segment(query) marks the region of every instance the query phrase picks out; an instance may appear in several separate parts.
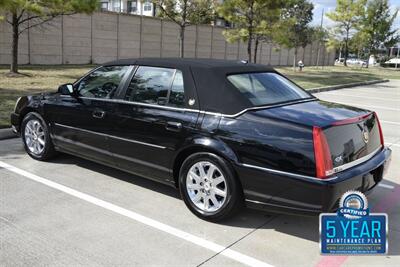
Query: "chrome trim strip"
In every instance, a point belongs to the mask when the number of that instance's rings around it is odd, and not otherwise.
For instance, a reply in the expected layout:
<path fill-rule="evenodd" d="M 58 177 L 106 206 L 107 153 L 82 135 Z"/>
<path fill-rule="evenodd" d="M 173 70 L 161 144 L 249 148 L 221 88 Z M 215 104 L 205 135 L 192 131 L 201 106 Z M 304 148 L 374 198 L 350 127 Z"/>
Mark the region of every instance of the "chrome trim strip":
<path fill-rule="evenodd" d="M 69 128 L 75 130 L 81 131 L 93 134 L 95 134 L 107 137 L 121 140 L 138 144 L 149 146 L 162 149 L 166 149 L 166 147 L 148 143 L 143 142 L 135 140 L 129 139 L 124 138 L 106 134 L 102 133 L 100 133 L 84 129 L 74 127 L 57 123 L 54 124 L 57 126 L 63 127 L 65 128 Z"/>
<path fill-rule="evenodd" d="M 329 181 L 337 179 L 338 177 L 336 176 L 324 179 L 322 179 L 315 177 L 287 172 L 268 168 L 247 164 L 242 163 L 241 166 L 255 169 L 268 172 L 273 173 L 280 175 L 287 175 L 295 178 L 306 179 L 314 180 L 323 182 L 325 181 Z M 333 174 L 335 174 L 355 166 L 365 162 L 374 157 L 382 148 L 383 147 L 380 147 L 375 150 L 369 154 L 352 162 L 344 164 L 344 165 L 337 167 L 333 169 Z"/>
<path fill-rule="evenodd" d="M 168 106 L 164 106 L 160 105 L 152 104 L 137 102 L 129 101 L 121 99 L 110 99 L 102 98 L 82 97 L 78 97 L 81 99 L 92 100 L 96 100 L 110 102 L 125 104 L 138 105 L 138 106 L 153 107 L 163 109 L 174 110 L 181 111 L 194 112 L 198 113 L 201 111 L 197 110 L 184 108 L 180 108 Z"/>
<path fill-rule="evenodd" d="M 262 205 L 266 206 L 273 207 L 285 208 L 294 210 L 310 212 L 315 212 L 319 210 L 313 210 L 304 208 L 300 208 L 296 207 L 286 206 L 275 204 L 263 202 L 254 200 L 246 199 L 245 198 L 245 202 L 256 203 L 254 204 Z"/>
<path fill-rule="evenodd" d="M 374 150 L 374 151 L 367 155 L 353 161 L 342 165 L 334 168 L 333 171 L 333 173 L 337 173 L 353 167 L 367 161 L 376 155 L 382 148 L 383 147 L 378 147 L 378 148 Z"/>
<path fill-rule="evenodd" d="M 280 175 L 285 175 L 300 179 L 305 179 L 318 181 L 322 182 L 334 180 L 338 178 L 336 176 L 325 179 L 322 179 L 310 176 L 292 173 L 290 172 L 283 171 L 267 168 L 243 163 L 238 165 L 242 165 L 241 166 L 255 169 L 272 173 Z"/>
<path fill-rule="evenodd" d="M 290 103 L 279 104 L 266 106 L 252 107 L 243 110 L 235 114 L 225 114 L 216 112 L 212 112 L 199 110 L 194 109 L 182 108 L 152 104 L 137 102 L 120 99 L 93 98 L 91 97 L 79 97 L 80 99 L 93 100 L 103 101 L 110 102 L 125 104 L 137 105 L 140 106 L 151 107 L 163 109 L 180 111 L 187 112 L 191 112 L 203 114 L 208 114 L 208 115 L 225 117 L 230 118 L 234 118 L 243 114 L 247 112 L 248 111 L 254 110 L 267 109 L 282 106 Z M 305 99 L 301 101 L 295 102 L 296 103 L 300 103 L 314 101 L 318 98 L 313 98 L 311 99 Z"/>
<path fill-rule="evenodd" d="M 260 204 L 267 205 L 267 203 L 254 200 L 246 199 L 244 200 L 247 202 L 252 202 L 250 203 Z"/>
<path fill-rule="evenodd" d="M 100 149 L 80 142 L 74 141 L 70 139 L 61 136 L 55 135 L 53 135 L 54 138 L 60 141 L 61 141 L 88 149 L 95 151 L 99 153 L 105 154 L 111 157 L 115 157 L 132 162 L 142 165 L 168 172 L 170 171 L 169 169 L 164 167 L 137 159 L 113 153 L 107 150 Z"/>

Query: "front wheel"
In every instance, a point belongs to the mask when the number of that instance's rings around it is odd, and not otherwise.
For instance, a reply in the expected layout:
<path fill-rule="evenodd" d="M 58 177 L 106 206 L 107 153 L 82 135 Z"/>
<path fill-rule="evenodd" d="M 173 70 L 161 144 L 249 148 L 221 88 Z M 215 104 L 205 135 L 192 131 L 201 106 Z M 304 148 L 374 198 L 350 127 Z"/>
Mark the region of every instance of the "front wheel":
<path fill-rule="evenodd" d="M 55 152 L 53 144 L 51 140 L 49 132 L 48 127 L 42 117 L 38 113 L 32 112 L 27 114 L 24 118 L 22 122 L 21 129 L 22 138 L 26 152 L 33 158 L 39 160 L 47 160 L 54 156 Z"/>
<path fill-rule="evenodd" d="M 241 188 L 228 162 L 216 155 L 211 153 L 195 153 L 186 159 L 183 164 L 180 173 L 180 192 L 183 199 L 188 208 L 197 216 L 203 219 L 211 221 L 218 221 L 230 217 L 239 210 L 243 203 L 242 192 Z"/>

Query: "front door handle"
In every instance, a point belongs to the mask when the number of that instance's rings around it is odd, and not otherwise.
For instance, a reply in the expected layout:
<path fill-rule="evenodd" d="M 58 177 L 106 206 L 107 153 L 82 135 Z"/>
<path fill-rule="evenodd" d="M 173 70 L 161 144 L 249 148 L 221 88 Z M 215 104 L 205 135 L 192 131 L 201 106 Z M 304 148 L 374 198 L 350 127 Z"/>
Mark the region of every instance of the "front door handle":
<path fill-rule="evenodd" d="M 101 110 L 95 110 L 94 112 L 93 110 L 92 116 L 95 118 L 101 119 L 104 118 L 105 114 L 106 114 L 106 112 Z"/>
<path fill-rule="evenodd" d="M 182 123 L 178 122 L 166 122 L 166 124 L 165 128 L 170 131 L 176 131 L 176 132 L 181 130 L 182 128 Z"/>

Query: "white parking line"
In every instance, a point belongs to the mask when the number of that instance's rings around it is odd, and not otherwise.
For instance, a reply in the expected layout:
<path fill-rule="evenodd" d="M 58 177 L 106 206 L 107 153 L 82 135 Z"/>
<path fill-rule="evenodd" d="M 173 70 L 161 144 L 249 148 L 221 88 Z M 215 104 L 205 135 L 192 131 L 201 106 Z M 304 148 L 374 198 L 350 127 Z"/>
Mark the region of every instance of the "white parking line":
<path fill-rule="evenodd" d="M 348 105 L 358 107 L 364 107 L 370 109 L 381 109 L 385 110 L 400 111 L 400 109 L 384 107 L 380 106 L 366 105 L 355 103 L 351 103 L 340 101 L 335 101 L 333 102 L 340 103 L 346 105 Z"/>
<path fill-rule="evenodd" d="M 383 120 L 378 120 L 382 123 L 390 124 L 399 125 L 400 125 L 400 122 L 387 121 Z"/>
<path fill-rule="evenodd" d="M 385 145 L 387 145 L 391 147 L 392 146 L 400 147 L 400 144 L 392 143 L 385 142 Z"/>
<path fill-rule="evenodd" d="M 389 98 L 371 97 L 359 95 L 346 94 L 336 93 L 335 93 L 328 92 L 323 94 L 334 96 L 341 96 L 350 97 L 361 98 L 377 100 L 394 101 L 395 101 L 400 103 L 400 98 L 398 99 Z"/>
<path fill-rule="evenodd" d="M 392 95 L 398 96 L 400 95 L 400 91 L 391 91 L 385 90 L 385 91 L 381 89 L 376 90 L 375 88 L 373 89 L 361 89 L 355 88 L 351 90 L 351 92 L 360 93 L 365 93 L 374 94 L 378 93 L 380 95 L 389 95 L 394 96 Z M 350 93 L 350 90 L 349 91 Z"/>
<path fill-rule="evenodd" d="M 4 168 L 31 180 L 35 181 L 60 191 L 108 210 L 129 218 L 156 229 L 192 243 L 199 246 L 220 254 L 248 266 L 256 266 L 273 267 L 271 265 L 223 246 L 183 231 L 155 220 L 105 201 L 60 184 L 54 182 L 38 176 L 1 161 L 0 162 L 0 167 Z"/>
<path fill-rule="evenodd" d="M 394 186 L 385 184 L 383 183 L 379 183 L 378 186 L 381 187 L 389 189 L 394 189 Z"/>

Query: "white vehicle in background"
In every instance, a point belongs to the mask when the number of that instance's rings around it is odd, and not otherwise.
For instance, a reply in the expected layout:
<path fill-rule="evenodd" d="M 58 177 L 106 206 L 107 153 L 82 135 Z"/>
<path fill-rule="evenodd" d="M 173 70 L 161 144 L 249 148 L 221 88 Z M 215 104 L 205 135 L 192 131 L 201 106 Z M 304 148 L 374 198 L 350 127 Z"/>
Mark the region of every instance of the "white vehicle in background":
<path fill-rule="evenodd" d="M 364 60 L 356 58 L 351 58 L 347 59 L 347 64 L 350 65 L 360 65 L 362 67 L 367 65 L 367 62 Z"/>
<path fill-rule="evenodd" d="M 348 58 L 346 62 L 347 62 L 348 65 L 360 65 L 362 67 L 367 65 L 367 62 L 364 60 L 356 58 Z M 338 64 L 343 65 L 344 63 L 344 58 L 338 58 L 337 60 L 336 58 L 335 64 L 340 65 Z"/>
<path fill-rule="evenodd" d="M 389 67 L 393 67 L 400 66 L 400 58 L 393 58 L 389 60 L 384 63 L 385 65 Z"/>

